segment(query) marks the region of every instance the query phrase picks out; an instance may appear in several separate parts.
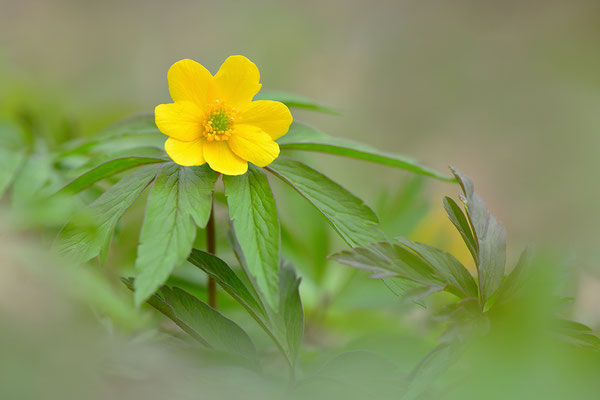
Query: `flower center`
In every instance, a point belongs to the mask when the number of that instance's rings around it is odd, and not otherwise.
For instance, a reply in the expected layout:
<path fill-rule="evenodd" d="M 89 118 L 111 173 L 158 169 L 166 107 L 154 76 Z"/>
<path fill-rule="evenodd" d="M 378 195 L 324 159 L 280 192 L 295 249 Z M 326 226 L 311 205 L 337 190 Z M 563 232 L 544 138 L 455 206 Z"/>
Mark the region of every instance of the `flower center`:
<path fill-rule="evenodd" d="M 230 107 L 216 100 L 214 104 L 208 106 L 205 112 L 204 127 L 203 136 L 209 141 L 221 141 L 228 140 L 231 134 L 235 119 L 238 115 L 239 111 L 232 107 Z"/>

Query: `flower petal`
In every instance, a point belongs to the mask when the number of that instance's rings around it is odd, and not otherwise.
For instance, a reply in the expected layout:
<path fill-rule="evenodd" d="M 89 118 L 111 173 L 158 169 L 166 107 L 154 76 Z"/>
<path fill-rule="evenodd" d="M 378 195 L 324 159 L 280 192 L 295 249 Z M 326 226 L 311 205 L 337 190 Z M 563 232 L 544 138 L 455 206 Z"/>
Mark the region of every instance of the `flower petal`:
<path fill-rule="evenodd" d="M 237 126 L 228 141 L 229 146 L 236 155 L 258 166 L 262 167 L 266 166 L 275 160 L 278 156 L 280 151 L 279 146 L 271 137 L 259 128 L 248 125 L 243 126 Z"/>
<path fill-rule="evenodd" d="M 262 86 L 259 82 L 260 76 L 257 66 L 244 56 L 229 56 L 221 66 L 214 78 L 217 95 L 220 100 L 238 108 L 246 107 Z"/>
<path fill-rule="evenodd" d="M 204 144 L 204 157 L 212 169 L 226 175 L 242 175 L 247 171 L 248 167 L 247 162 L 234 154 L 225 141 L 206 141 Z"/>
<path fill-rule="evenodd" d="M 208 102 L 209 94 L 213 89 L 212 76 L 208 70 L 200 64 L 190 59 L 184 59 L 173 64 L 168 72 L 169 91 L 174 102 L 183 101 L 191 101 L 202 107 Z"/>
<path fill-rule="evenodd" d="M 192 166 L 201 165 L 206 162 L 203 153 L 203 148 L 205 144 L 204 138 L 189 142 L 180 141 L 170 137 L 165 143 L 165 149 L 167 153 L 175 163 L 184 166 Z"/>
<path fill-rule="evenodd" d="M 274 140 L 284 135 L 288 131 L 293 119 L 291 114 L 287 106 L 281 102 L 266 100 L 254 101 L 245 109 L 242 112 L 239 119 L 239 124 L 247 124 L 256 126 L 271 136 Z"/>
<path fill-rule="evenodd" d="M 155 121 L 158 128 L 162 133 L 181 141 L 194 141 L 202 136 L 202 122 L 203 117 L 202 110 L 194 103 L 186 101 L 182 101 L 174 103 L 158 105 L 155 109 Z"/>

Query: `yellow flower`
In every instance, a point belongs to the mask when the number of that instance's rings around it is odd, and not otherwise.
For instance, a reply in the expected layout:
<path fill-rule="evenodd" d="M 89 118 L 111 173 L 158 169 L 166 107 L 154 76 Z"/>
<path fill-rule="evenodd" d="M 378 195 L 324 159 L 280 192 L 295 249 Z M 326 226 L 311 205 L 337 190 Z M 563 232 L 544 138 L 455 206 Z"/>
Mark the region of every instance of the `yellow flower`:
<path fill-rule="evenodd" d="M 265 100 L 251 101 L 261 88 L 259 71 L 255 64 L 243 56 L 230 56 L 222 65 L 216 75 L 212 76 L 210 72 L 197 62 L 187 59 L 175 63 L 168 71 L 169 90 L 174 103 L 158 105 L 155 109 L 155 122 L 160 131 L 170 137 L 165 141 L 165 150 L 175 163 L 185 166 L 203 165 L 206 161 L 213 170 L 228 175 L 242 175 L 248 170 L 248 161 L 263 168 L 275 160 L 279 154 L 279 147 L 275 140 L 287 132 L 292 121 L 291 113 L 283 103 Z"/>

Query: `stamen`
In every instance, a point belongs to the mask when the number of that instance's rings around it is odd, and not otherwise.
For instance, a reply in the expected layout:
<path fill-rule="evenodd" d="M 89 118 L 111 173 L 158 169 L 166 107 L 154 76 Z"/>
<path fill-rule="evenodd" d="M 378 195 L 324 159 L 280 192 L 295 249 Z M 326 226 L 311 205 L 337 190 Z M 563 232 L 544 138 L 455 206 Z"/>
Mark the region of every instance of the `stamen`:
<path fill-rule="evenodd" d="M 204 128 L 203 136 L 209 141 L 221 141 L 228 140 L 231 134 L 235 120 L 239 113 L 239 111 L 222 103 L 217 99 L 214 104 L 208 106 L 207 110 L 205 111 Z"/>

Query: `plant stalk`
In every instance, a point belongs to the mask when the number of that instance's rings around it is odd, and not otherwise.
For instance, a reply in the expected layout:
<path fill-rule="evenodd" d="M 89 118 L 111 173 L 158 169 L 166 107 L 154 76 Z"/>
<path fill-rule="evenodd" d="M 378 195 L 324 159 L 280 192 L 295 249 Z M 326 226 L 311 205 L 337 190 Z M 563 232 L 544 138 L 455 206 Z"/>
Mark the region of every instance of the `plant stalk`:
<path fill-rule="evenodd" d="M 214 200 L 211 205 L 211 210 L 209 219 L 206 227 L 207 231 L 207 252 L 213 255 L 216 255 L 216 244 L 215 231 L 214 208 Z M 209 275 L 208 280 L 208 303 L 211 308 L 217 309 L 217 288 L 215 279 Z"/>

